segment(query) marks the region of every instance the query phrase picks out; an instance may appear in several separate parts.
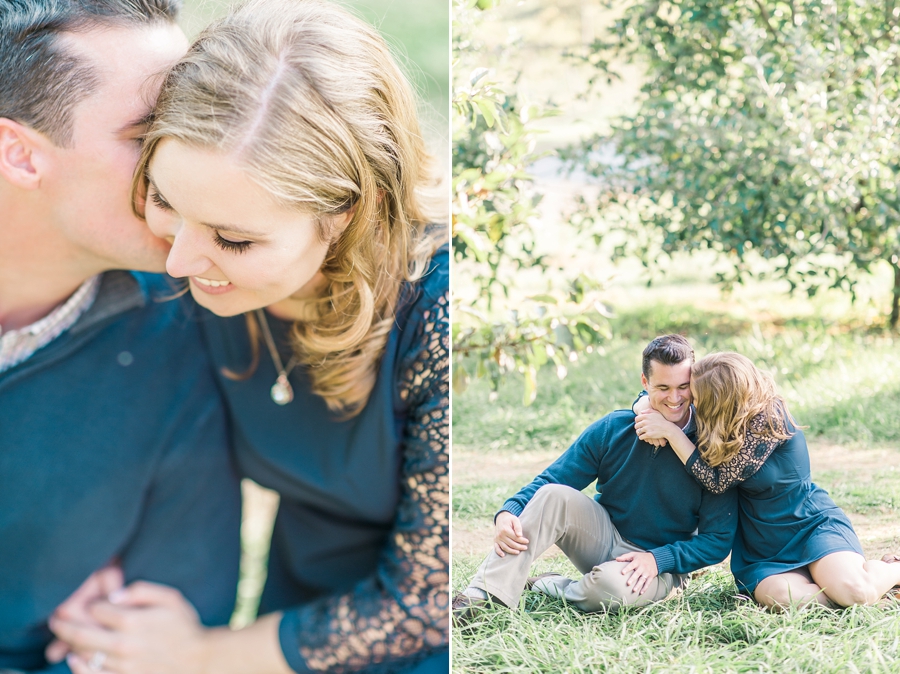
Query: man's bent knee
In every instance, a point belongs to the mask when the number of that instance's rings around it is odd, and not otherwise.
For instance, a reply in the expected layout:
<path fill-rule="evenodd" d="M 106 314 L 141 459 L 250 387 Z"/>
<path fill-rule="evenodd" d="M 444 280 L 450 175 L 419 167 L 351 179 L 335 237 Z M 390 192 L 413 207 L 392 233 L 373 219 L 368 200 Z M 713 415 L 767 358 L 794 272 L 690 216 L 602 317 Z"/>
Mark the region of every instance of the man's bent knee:
<path fill-rule="evenodd" d="M 566 485 L 554 484 L 547 484 L 542 486 L 536 491 L 529 504 L 534 501 L 551 499 L 554 500 L 566 500 L 578 496 L 583 496 L 583 494 L 577 490 Z"/>
<path fill-rule="evenodd" d="M 596 607 L 588 610 L 615 610 L 624 605 L 633 604 L 644 600 L 649 602 L 652 598 L 650 594 L 641 595 L 632 591 L 632 586 L 627 585 L 628 576 L 622 574 L 622 570 L 628 565 L 623 562 L 608 562 L 597 566 L 582 579 L 582 583 L 587 603 Z M 656 578 L 650 583 L 655 586 Z"/>
<path fill-rule="evenodd" d="M 569 503 L 574 499 L 587 497 L 579 491 L 565 485 L 553 484 L 548 484 L 539 488 L 524 509 L 530 514 L 536 512 L 547 513 L 556 510 L 565 511 Z"/>

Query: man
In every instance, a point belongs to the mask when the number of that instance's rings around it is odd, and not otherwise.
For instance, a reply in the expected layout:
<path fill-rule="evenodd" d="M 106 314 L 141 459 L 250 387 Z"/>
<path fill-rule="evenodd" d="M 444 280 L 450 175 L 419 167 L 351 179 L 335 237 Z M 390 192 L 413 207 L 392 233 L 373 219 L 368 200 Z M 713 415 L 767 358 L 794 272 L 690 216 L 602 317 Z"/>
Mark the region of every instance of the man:
<path fill-rule="evenodd" d="M 206 624 L 227 623 L 234 603 L 239 555 L 240 490 L 228 456 L 224 416 L 194 320 L 162 277 L 114 270 L 163 271 L 168 245 L 154 237 L 131 209 L 130 185 L 142 134 L 164 72 L 186 51 L 186 38 L 173 22 L 181 0 L 3 0 L 0 11 L 0 542 L 0 670 L 35 671 L 48 667 L 43 652 L 52 637 L 46 626 L 52 611 L 98 569 L 116 559 L 127 581 L 141 579 L 177 586 L 193 603 Z M 102 670 L 103 653 L 96 653 L 91 665 Z M 98 584 L 85 583 L 81 594 L 97 591 Z M 46 671 L 69 672 L 65 662 Z"/>
<path fill-rule="evenodd" d="M 493 600 L 509 607 L 517 607 L 532 561 L 555 542 L 583 575 L 578 581 L 548 573 L 529 581 L 534 589 L 564 599 L 585 612 L 659 601 L 684 584 L 690 571 L 723 561 L 730 549 L 736 525 L 736 497 L 733 489 L 717 496 L 703 490 L 685 470 L 674 452 L 661 451 L 638 438 L 634 430 L 635 413 L 623 410 L 611 413 L 590 426 L 560 458 L 504 504 L 495 519 L 495 545 L 466 590 L 453 601 L 457 622 L 465 621 L 483 604 Z M 691 406 L 690 373 L 694 355 L 689 343 L 680 335 L 667 335 L 654 340 L 644 349 L 641 380 L 652 407 L 691 436 L 695 433 Z M 596 480 L 597 494 L 593 500 L 580 491 Z"/>

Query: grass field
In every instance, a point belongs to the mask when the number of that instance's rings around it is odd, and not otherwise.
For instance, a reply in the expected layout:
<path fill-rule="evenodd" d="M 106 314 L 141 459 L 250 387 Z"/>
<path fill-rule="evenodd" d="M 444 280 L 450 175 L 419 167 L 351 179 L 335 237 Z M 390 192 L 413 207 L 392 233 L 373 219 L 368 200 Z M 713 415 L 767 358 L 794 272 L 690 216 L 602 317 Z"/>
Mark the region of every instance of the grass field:
<path fill-rule="evenodd" d="M 491 543 L 493 514 L 505 500 L 560 454 L 584 427 L 610 410 L 629 406 L 639 389 L 640 352 L 648 339 L 665 332 L 680 331 L 692 338 L 698 356 L 717 350 L 738 350 L 774 374 L 798 421 L 807 426 L 814 478 L 850 516 L 869 557 L 900 550 L 900 354 L 896 340 L 878 329 L 865 328 L 864 309 L 844 311 L 843 318 L 824 320 L 825 307 L 771 296 L 761 287 L 747 289 L 743 302 L 715 300 L 716 290 L 692 286 L 683 279 L 648 290 L 636 288 L 630 301 L 619 287 L 618 317 L 612 322 L 614 337 L 603 349 L 584 358 L 559 382 L 551 371 L 544 372 L 535 405 L 522 408 L 520 383 L 513 379 L 503 386 L 495 403 L 487 403 L 489 390 L 481 381 L 453 401 L 453 591 L 463 588 Z M 557 601 L 527 591 L 520 611 L 489 611 L 471 633 L 453 635 L 453 670 L 466 672 L 896 672 L 900 651 L 900 601 L 889 607 L 810 611 L 773 616 L 740 596 L 725 564 L 695 576 L 683 594 L 663 604 L 614 614 L 580 614 Z M 577 571 L 555 547 L 536 563 L 534 572 L 553 570 L 576 577 Z M 767 308 L 765 312 L 752 311 L 755 302 Z"/>

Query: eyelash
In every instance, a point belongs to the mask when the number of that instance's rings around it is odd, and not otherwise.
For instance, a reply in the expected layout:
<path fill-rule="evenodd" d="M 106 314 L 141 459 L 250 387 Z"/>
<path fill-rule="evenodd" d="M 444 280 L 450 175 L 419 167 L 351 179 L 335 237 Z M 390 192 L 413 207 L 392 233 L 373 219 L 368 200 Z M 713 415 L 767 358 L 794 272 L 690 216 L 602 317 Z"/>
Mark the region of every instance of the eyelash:
<path fill-rule="evenodd" d="M 173 210 L 170 204 L 164 200 L 160 194 L 157 191 L 153 190 L 151 195 L 151 199 L 156 206 L 164 210 L 169 211 Z"/>
<path fill-rule="evenodd" d="M 225 239 L 216 231 L 214 239 L 214 243 L 223 250 L 240 254 L 249 249 L 253 242 L 249 241 L 232 241 Z M 167 211 L 172 211 L 173 209 L 171 205 L 163 199 L 159 192 L 153 190 L 150 197 L 156 206 Z"/>
<path fill-rule="evenodd" d="M 217 246 L 226 251 L 238 253 L 242 253 L 249 249 L 252 244 L 250 241 L 232 241 L 222 238 L 220 234 L 216 231 L 214 241 Z"/>

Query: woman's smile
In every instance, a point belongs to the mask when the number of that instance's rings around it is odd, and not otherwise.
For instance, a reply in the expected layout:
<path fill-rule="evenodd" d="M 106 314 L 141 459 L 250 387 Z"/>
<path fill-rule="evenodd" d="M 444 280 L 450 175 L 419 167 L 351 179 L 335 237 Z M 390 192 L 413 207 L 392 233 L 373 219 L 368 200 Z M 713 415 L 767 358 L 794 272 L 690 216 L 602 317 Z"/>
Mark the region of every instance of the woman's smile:
<path fill-rule="evenodd" d="M 194 276 L 189 279 L 194 282 L 199 290 L 213 295 L 222 294 L 232 290 L 236 287 L 228 281 L 216 280 L 208 279 L 197 276 Z"/>

